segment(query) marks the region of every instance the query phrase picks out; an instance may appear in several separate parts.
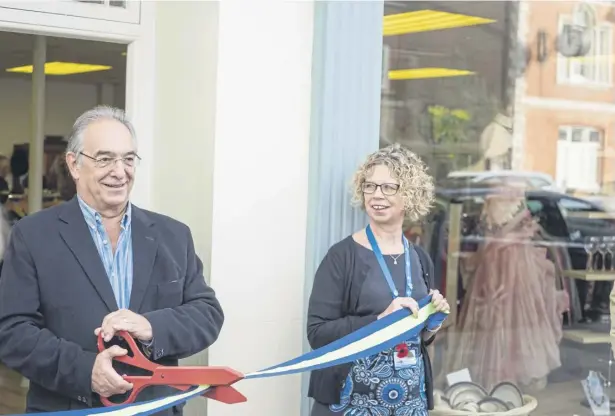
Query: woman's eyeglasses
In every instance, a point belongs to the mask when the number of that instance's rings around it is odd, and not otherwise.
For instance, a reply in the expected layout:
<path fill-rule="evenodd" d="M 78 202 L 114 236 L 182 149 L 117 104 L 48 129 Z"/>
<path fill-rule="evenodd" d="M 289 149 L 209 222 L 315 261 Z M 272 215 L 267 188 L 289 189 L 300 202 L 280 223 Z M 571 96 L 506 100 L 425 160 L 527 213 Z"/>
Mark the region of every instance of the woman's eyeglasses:
<path fill-rule="evenodd" d="M 401 185 L 392 183 L 377 184 L 369 182 L 364 182 L 362 185 L 362 191 L 367 194 L 371 194 L 375 193 L 378 188 L 380 188 L 383 194 L 389 196 L 395 195 L 398 191 Z"/>

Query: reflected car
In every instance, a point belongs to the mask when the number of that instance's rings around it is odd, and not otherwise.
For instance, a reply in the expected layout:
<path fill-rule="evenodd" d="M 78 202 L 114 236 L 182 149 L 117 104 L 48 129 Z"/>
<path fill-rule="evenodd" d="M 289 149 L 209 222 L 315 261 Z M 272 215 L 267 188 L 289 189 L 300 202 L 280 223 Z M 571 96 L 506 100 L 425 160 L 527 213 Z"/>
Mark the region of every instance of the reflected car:
<path fill-rule="evenodd" d="M 553 191 L 560 192 L 564 190 L 557 186 L 551 175 L 542 172 L 528 171 L 500 170 L 502 171 L 458 171 L 450 172 L 444 182 L 445 186 L 452 188 L 461 188 L 469 186 L 475 187 L 488 182 L 491 183 L 501 180 L 503 182 L 507 179 L 514 179 L 518 181 L 522 181 L 529 189 L 536 189 Z"/>

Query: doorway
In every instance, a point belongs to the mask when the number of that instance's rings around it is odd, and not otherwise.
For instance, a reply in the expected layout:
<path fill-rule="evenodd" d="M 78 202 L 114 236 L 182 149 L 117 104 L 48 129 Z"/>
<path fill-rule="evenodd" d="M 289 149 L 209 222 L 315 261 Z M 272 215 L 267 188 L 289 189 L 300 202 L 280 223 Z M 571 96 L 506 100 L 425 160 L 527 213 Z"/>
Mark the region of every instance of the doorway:
<path fill-rule="evenodd" d="M 75 195 L 75 187 L 64 160 L 68 136 L 76 118 L 85 111 L 97 105 L 108 105 L 125 109 L 126 96 L 128 48 L 126 44 L 0 31 L 0 206 L 3 216 L 3 228 L 8 229 L 22 218 L 39 209 L 46 208 L 70 199 Z M 27 380 L 0 364 L 0 414 L 19 414 L 24 412 Z M 44 63 L 38 72 L 35 62 Z M 34 179 L 37 174 L 40 180 Z"/>
<path fill-rule="evenodd" d="M 42 2 L 0 2 L 0 36 L 6 36 L 0 43 L 0 48 L 12 50 L 12 43 L 22 46 L 9 63 L 0 51 L 0 111 L 12 115 L 0 124 L 0 153 L 12 154 L 16 145 L 22 145 L 21 170 L 32 172 L 33 163 L 37 174 L 33 176 L 36 187 L 27 182 L 28 188 L 37 188 L 41 193 L 32 201 L 40 201 L 41 205 L 54 203 L 55 196 L 43 192 L 44 188 L 61 189 L 58 178 L 45 173 L 53 170 L 54 162 L 64 150 L 66 137 L 76 117 L 84 110 L 100 103 L 114 105 L 125 109 L 139 134 L 140 172 L 141 178 L 132 189 L 131 200 L 145 208 L 149 208 L 151 197 L 150 186 L 152 165 L 155 104 L 155 20 L 156 6 L 155 2 L 95 0 L 74 0 Z M 31 86 L 36 77 L 31 72 L 6 71 L 6 69 L 33 65 L 38 56 L 40 67 L 45 65 L 45 72 L 54 70 L 46 64 L 55 61 L 73 63 L 106 64 L 110 69 L 67 75 L 44 74 L 45 88 L 43 100 L 35 100 L 33 91 L 42 91 Z M 27 382 L 17 374 L 0 370 L 0 414 L 22 413 Z M 33 49 L 41 50 L 44 43 L 44 61 Z M 33 109 L 35 114 L 44 114 L 45 118 L 33 117 Z M 5 194 L 6 200 L 12 189 L 11 185 Z M 11 92 L 2 89 L 11 84 Z M 29 202 L 20 205 L 29 210 Z M 71 195 L 70 189 L 60 199 Z M 27 157 L 23 156 L 23 148 L 27 148 Z M 28 195 L 32 197 L 32 189 L 28 189 Z M 30 147 L 35 142 L 35 153 Z M 40 140 L 32 140 L 36 135 Z"/>

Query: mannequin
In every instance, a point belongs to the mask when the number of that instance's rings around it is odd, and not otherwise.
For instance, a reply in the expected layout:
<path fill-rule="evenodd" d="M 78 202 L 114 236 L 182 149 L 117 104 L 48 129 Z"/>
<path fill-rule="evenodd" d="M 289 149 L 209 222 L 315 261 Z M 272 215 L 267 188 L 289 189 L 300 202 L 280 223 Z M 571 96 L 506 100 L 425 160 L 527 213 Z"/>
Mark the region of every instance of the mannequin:
<path fill-rule="evenodd" d="M 496 115 L 493 120 L 483 131 L 480 138 L 481 148 L 483 152 L 483 156 L 485 163 L 485 170 L 491 170 L 489 171 L 511 169 L 510 158 L 512 146 L 512 137 L 513 121 L 510 115 L 511 109 L 507 110 Z"/>
<path fill-rule="evenodd" d="M 510 381 L 532 390 L 545 388 L 548 374 L 561 365 L 559 350 L 559 344 L 562 338 L 562 314 L 568 307 L 566 292 L 557 290 L 554 264 L 546 258 L 546 249 L 532 245 L 530 241 L 539 228 L 526 207 L 523 189 L 515 184 L 510 184 L 487 197 L 484 205 L 480 223 L 481 233 L 484 238 L 478 250 L 470 260 L 473 272 L 466 286 L 466 292 L 457 325 L 457 338 L 448 348 L 447 373 L 468 368 L 473 380 L 489 390 L 501 381 Z"/>

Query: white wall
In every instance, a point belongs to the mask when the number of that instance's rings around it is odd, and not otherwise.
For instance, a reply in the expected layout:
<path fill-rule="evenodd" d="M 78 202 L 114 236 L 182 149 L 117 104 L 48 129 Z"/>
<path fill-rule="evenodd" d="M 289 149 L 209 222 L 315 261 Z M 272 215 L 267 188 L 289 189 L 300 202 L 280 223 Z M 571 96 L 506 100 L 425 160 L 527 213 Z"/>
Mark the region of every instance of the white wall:
<path fill-rule="evenodd" d="M 187 222 L 193 232 L 199 255 L 205 260 L 206 278 L 215 290 L 227 317 L 220 338 L 208 351 L 208 364 L 229 366 L 246 373 L 285 361 L 301 354 L 305 328 L 303 312 L 311 90 L 313 3 L 270 0 L 265 2 L 158 2 L 156 22 L 156 120 L 151 208 Z M 235 386 L 249 398 L 246 404 L 229 405 L 196 399 L 189 404 L 188 415 L 202 414 L 206 406 L 208 416 L 291 416 L 300 414 L 301 379 L 298 375 L 239 382 Z M 198 357 L 188 362 L 202 362 L 204 358 Z"/>
<path fill-rule="evenodd" d="M 48 80 L 46 87 L 46 109 L 45 134 L 67 136 L 75 119 L 84 111 L 100 103 L 113 104 L 119 91 L 108 85 L 102 86 L 72 83 L 53 80 Z M 31 104 L 32 98 L 31 81 L 7 78 L 0 78 L 0 153 L 10 156 L 13 148 L 13 144 L 28 143 L 31 135 Z"/>
<path fill-rule="evenodd" d="M 226 312 L 226 329 L 219 340 L 209 351 L 210 365 L 230 365 L 244 372 L 258 370 L 294 358 L 302 353 L 302 342 L 305 332 L 305 318 L 303 314 L 306 230 L 308 202 L 308 179 L 314 3 L 310 1 L 295 2 L 277 1 L 220 2 L 218 70 L 214 175 L 211 282 L 216 289 Z M 298 374 L 279 377 L 247 381 L 236 384 L 248 398 L 247 404 L 230 406 L 211 401 L 209 405 L 210 416 L 258 415 L 277 416 L 299 415 L 301 402 L 301 378 Z"/>
<path fill-rule="evenodd" d="M 218 2 L 163 1 L 156 3 L 156 32 L 155 47 L 156 53 L 155 102 L 154 152 L 151 209 L 171 216 L 188 224 L 191 228 L 197 253 L 203 261 L 205 278 L 210 281 L 212 212 L 215 103 Z M 206 402 L 200 398 L 188 402 L 185 412 L 188 416 L 206 415 Z M 183 365 L 207 365 L 207 352 L 183 360 Z M 178 77 L 178 67 L 183 73 Z"/>
<path fill-rule="evenodd" d="M 216 72 L 215 59 L 217 52 L 217 2 L 163 1 L 157 3 L 156 42 L 156 113 L 154 145 L 154 178 L 155 189 L 152 195 L 153 208 L 185 222 L 191 226 L 197 251 L 204 263 L 206 278 L 209 274 L 211 243 L 211 220 L 213 173 Z M 177 74 L 181 67 L 181 75 Z"/>

